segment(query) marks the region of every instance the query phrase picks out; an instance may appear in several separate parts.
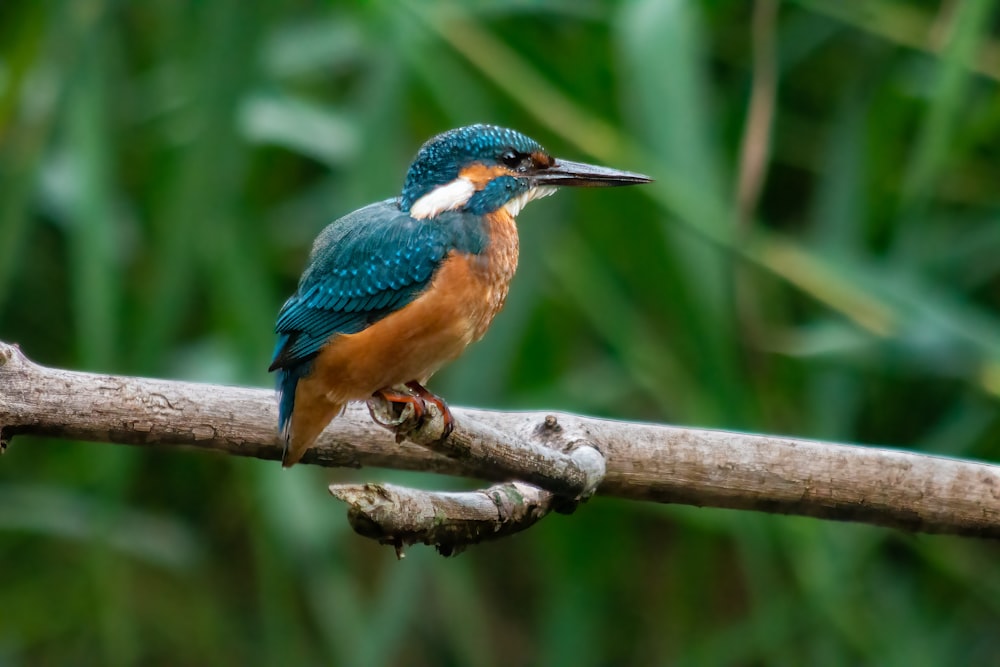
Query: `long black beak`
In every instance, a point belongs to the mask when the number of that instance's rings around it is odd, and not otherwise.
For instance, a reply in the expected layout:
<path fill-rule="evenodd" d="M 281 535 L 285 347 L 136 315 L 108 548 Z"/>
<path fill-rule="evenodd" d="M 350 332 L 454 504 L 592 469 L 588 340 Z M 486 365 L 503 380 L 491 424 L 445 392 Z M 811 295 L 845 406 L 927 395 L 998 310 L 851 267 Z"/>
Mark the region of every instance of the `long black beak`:
<path fill-rule="evenodd" d="M 532 175 L 534 182 L 538 185 L 587 187 L 612 187 L 646 183 L 652 182 L 652 178 L 642 174 L 582 163 L 556 159 L 550 167 L 537 169 Z"/>

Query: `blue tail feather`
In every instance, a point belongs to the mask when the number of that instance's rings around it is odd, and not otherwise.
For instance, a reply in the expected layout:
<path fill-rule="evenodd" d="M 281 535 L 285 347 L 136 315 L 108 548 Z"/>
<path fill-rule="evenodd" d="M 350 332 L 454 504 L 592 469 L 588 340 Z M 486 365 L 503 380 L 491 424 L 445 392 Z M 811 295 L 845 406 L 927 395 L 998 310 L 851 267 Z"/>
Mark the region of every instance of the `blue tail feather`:
<path fill-rule="evenodd" d="M 287 441 L 289 424 L 294 408 L 295 394 L 298 381 L 310 373 L 313 365 L 313 359 L 311 358 L 287 367 L 276 369 L 276 385 L 279 402 L 279 431 Z M 276 357 L 287 343 L 287 334 L 279 337 L 275 352 Z"/>

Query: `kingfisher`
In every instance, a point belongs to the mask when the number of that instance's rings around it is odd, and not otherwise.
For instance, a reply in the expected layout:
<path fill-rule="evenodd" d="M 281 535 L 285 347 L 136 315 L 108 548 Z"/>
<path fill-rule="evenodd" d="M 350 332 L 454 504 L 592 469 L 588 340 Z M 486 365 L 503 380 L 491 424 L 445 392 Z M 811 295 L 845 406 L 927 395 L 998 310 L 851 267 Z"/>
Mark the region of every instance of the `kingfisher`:
<path fill-rule="evenodd" d="M 592 187 L 622 186 L 651 182 L 646 175 L 554 158 L 536 141 L 514 130 L 480 124 L 449 130 L 426 141 L 408 169 L 400 196 L 366 206 L 333 222 L 318 235 L 296 291 L 281 307 L 275 327 L 278 338 L 269 371 L 277 372 L 279 428 L 284 441 L 282 467 L 293 466 L 349 401 L 379 397 L 393 404 L 410 404 L 419 420 L 430 402 L 443 416 L 445 438 L 455 423 L 445 402 L 424 387 L 430 377 L 444 365 L 458 357 L 470 343 L 481 339 L 505 302 L 517 265 L 519 243 L 515 218 L 528 202 L 549 195 L 561 186 Z"/>

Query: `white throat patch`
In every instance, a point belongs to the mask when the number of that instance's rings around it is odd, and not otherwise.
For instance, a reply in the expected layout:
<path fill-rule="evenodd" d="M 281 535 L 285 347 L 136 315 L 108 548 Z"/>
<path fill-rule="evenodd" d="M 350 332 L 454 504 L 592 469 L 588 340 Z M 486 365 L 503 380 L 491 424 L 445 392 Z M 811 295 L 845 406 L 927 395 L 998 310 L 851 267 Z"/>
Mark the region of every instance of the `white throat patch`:
<path fill-rule="evenodd" d="M 528 202 L 537 199 L 548 196 L 556 192 L 557 188 L 553 186 L 537 186 L 530 189 L 507 202 L 504 207 L 512 217 L 516 217 Z"/>
<path fill-rule="evenodd" d="M 437 187 L 421 197 L 413 203 L 410 209 L 410 216 L 415 219 L 425 219 L 432 218 L 443 212 L 458 209 L 465 205 L 476 192 L 475 185 L 468 179 L 460 177 L 448 183 Z M 513 217 L 517 216 L 527 203 L 533 200 L 548 196 L 556 192 L 557 188 L 550 186 L 536 186 L 513 198 L 504 205 L 504 209 Z"/>
<path fill-rule="evenodd" d="M 476 191 L 473 183 L 468 179 L 460 177 L 453 181 L 435 188 L 415 201 L 410 209 L 410 217 L 417 219 L 432 218 L 445 211 L 454 210 L 466 204 Z"/>

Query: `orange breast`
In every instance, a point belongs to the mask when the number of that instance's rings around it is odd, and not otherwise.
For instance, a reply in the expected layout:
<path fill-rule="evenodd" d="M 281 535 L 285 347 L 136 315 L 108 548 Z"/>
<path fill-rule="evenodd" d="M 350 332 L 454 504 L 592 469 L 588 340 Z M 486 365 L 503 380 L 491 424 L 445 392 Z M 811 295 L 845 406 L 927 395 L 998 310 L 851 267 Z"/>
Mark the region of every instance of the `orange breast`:
<path fill-rule="evenodd" d="M 481 338 L 506 301 L 509 283 L 517 267 L 518 239 L 514 219 L 502 209 L 487 217 L 490 242 L 480 255 L 453 253 L 445 259 L 426 291 L 408 305 L 358 333 L 338 336 L 322 349 L 309 376 L 301 381 L 298 394 L 324 394 L 326 400 L 335 403 L 366 399 L 376 390 L 414 380 L 423 383 L 443 365 L 459 356 L 468 344 Z"/>

